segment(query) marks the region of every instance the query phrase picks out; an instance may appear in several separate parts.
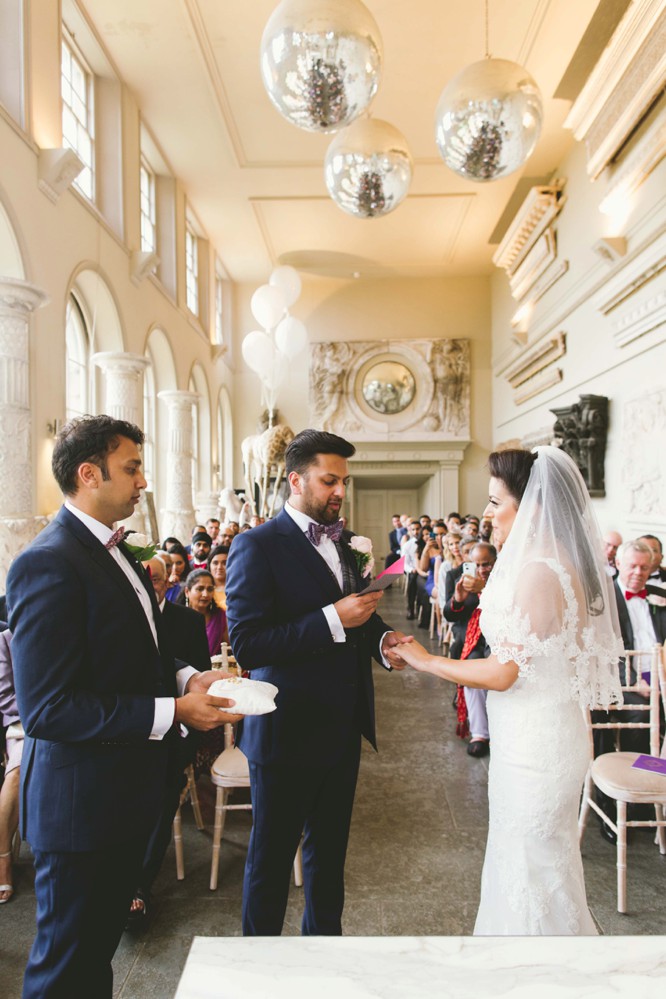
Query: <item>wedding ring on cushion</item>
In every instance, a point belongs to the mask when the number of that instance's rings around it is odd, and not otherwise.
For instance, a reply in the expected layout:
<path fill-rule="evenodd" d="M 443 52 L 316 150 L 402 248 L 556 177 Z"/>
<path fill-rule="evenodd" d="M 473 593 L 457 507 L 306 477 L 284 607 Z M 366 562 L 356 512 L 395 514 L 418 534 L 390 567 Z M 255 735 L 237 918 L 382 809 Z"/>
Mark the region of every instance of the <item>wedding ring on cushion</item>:
<path fill-rule="evenodd" d="M 220 709 L 234 713 L 246 715 L 258 715 L 272 712 L 277 708 L 273 700 L 278 692 L 278 687 L 264 681 L 255 681 L 242 677 L 229 677 L 212 682 L 208 692 L 211 696 L 231 698 L 236 702 L 231 708 Z"/>

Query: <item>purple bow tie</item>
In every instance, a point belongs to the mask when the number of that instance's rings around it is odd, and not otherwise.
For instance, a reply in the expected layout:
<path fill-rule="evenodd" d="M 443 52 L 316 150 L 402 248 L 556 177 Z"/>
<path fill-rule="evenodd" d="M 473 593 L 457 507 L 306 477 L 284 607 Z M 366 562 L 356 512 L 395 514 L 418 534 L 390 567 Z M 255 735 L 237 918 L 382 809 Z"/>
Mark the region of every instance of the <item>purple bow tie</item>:
<path fill-rule="evenodd" d="M 308 526 L 307 532 L 307 536 L 311 543 L 318 546 L 323 535 L 327 535 L 332 541 L 339 541 L 343 528 L 343 522 L 341 519 L 331 525 L 324 525 L 311 522 Z"/>
<path fill-rule="evenodd" d="M 125 528 L 121 526 L 114 532 L 106 543 L 104 547 L 109 550 L 117 546 L 120 542 L 124 540 L 125 534 Z"/>

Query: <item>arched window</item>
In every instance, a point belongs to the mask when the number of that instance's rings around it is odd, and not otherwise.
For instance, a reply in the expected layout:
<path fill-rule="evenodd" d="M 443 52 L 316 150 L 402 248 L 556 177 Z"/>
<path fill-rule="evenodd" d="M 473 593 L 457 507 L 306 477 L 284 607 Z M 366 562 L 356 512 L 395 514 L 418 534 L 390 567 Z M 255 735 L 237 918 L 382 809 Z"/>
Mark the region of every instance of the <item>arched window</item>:
<path fill-rule="evenodd" d="M 67 420 L 87 414 L 90 410 L 89 376 L 90 354 L 90 337 L 83 311 L 75 295 L 70 294 L 67 305 L 66 320 L 66 416 Z"/>

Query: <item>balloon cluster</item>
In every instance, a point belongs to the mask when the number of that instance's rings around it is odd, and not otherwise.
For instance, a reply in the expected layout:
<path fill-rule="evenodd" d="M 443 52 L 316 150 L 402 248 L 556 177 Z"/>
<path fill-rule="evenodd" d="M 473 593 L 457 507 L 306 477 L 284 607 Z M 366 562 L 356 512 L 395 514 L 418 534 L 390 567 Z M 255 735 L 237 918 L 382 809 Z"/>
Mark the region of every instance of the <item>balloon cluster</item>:
<path fill-rule="evenodd" d="M 244 337 L 242 344 L 243 357 L 249 368 L 258 375 L 262 384 L 262 402 L 270 411 L 276 408 L 278 390 L 287 376 L 290 361 L 305 348 L 308 339 L 305 324 L 289 313 L 289 309 L 297 300 L 301 292 L 301 280 L 296 270 L 289 266 L 280 266 L 271 273 L 269 283 L 258 288 L 253 294 L 250 305 L 253 316 L 262 329 L 253 330 Z"/>

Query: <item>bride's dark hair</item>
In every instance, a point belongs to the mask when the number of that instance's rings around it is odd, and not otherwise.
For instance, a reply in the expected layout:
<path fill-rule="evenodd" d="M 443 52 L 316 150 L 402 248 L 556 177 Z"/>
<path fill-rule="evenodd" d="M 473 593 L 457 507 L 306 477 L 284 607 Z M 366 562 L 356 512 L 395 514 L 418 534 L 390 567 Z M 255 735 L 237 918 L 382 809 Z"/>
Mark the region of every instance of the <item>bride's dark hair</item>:
<path fill-rule="evenodd" d="M 537 454 L 523 449 L 505 449 L 507 450 L 492 452 L 489 457 L 488 465 L 491 476 L 502 481 L 511 495 L 520 503 L 528 483 L 532 466 L 537 458 Z"/>

